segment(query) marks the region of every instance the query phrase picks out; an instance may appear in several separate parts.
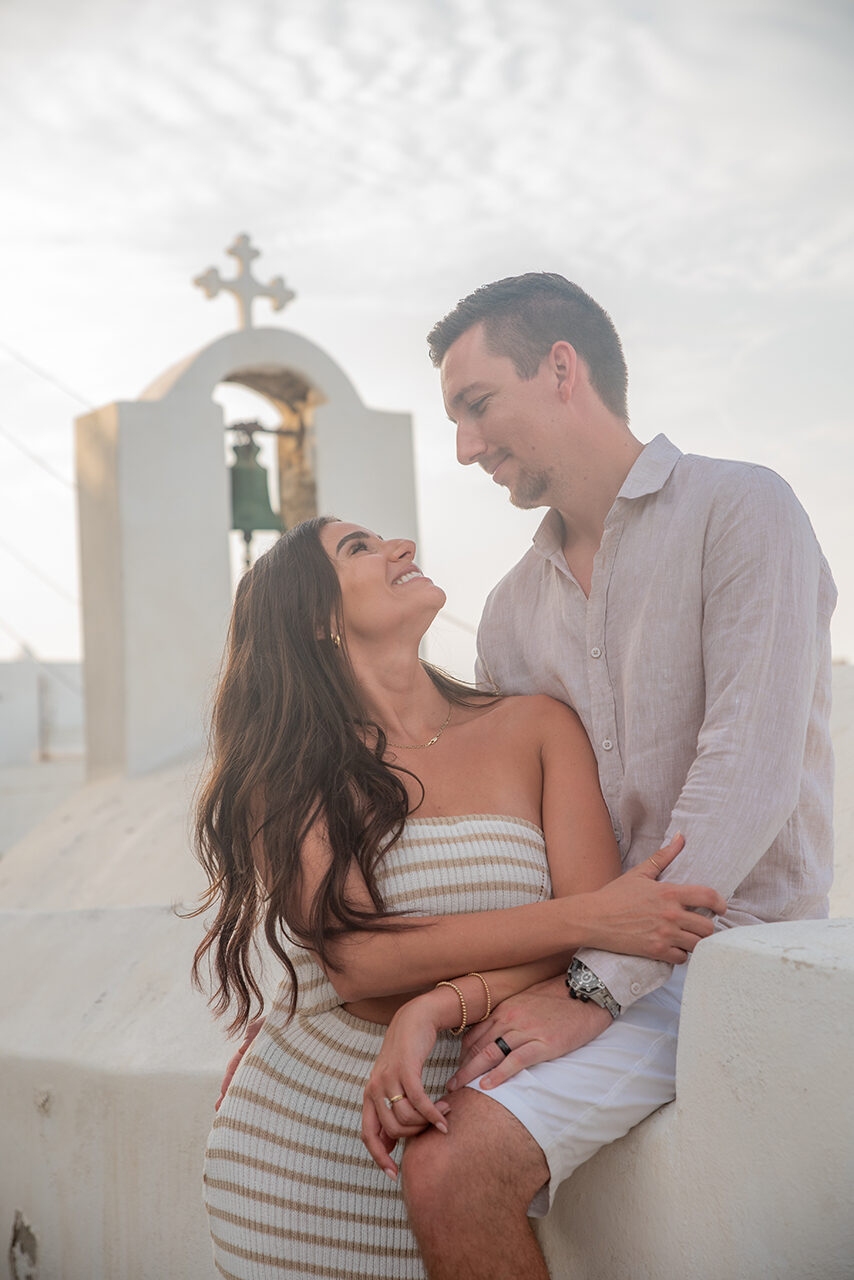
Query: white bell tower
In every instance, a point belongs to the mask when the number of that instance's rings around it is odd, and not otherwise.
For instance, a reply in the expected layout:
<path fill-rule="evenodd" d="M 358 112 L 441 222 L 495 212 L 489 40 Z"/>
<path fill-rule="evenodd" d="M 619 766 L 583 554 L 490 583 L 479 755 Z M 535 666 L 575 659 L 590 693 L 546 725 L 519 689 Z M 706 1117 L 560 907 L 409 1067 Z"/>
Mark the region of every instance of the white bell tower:
<path fill-rule="evenodd" d="M 279 277 L 263 287 L 252 277 L 250 265 L 257 253 L 246 236 L 239 236 L 228 251 L 242 264 L 237 278 L 224 282 L 214 267 L 194 280 L 212 298 L 222 289 L 236 294 L 242 326 L 168 369 L 136 401 L 111 403 L 76 420 L 88 762 L 90 777 L 147 772 L 198 750 L 203 740 L 205 714 L 222 654 L 231 602 L 228 533 L 231 523 L 222 408 L 211 396 L 219 383 L 232 383 L 251 388 L 285 413 L 296 397 L 311 404 L 311 456 L 317 511 L 361 521 L 385 533 L 418 538 L 411 415 L 366 407 L 346 374 L 324 350 L 298 333 L 281 328 L 252 326 L 252 305 L 255 298 L 268 297 L 277 311 L 295 296 Z"/>

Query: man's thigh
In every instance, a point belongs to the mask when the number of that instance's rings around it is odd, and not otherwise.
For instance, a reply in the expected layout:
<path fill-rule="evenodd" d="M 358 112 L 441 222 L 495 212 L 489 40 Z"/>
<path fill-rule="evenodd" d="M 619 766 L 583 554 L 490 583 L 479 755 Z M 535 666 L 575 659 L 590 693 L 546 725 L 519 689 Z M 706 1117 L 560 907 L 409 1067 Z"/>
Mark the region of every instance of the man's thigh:
<path fill-rule="evenodd" d="M 411 1213 L 418 1206 L 433 1210 L 440 1208 L 443 1195 L 467 1213 L 482 1212 L 490 1218 L 499 1207 L 509 1211 L 515 1208 L 522 1213 L 549 1175 L 543 1152 L 522 1123 L 508 1110 L 494 1104 L 489 1092 L 462 1090 L 452 1097 L 447 1134 L 443 1135 L 431 1127 L 416 1137 L 407 1140 L 402 1161 L 401 1185 Z"/>
<path fill-rule="evenodd" d="M 560 1183 L 604 1145 L 624 1135 L 641 1120 L 675 1096 L 675 1065 L 680 1003 L 685 974 L 682 965 L 665 986 L 636 1002 L 597 1039 L 565 1056 L 525 1069 L 506 1083 L 480 1094 L 501 1104 L 524 1125 L 543 1152 L 548 1165 L 549 1180 L 531 1201 L 528 1211 L 531 1216 L 544 1216 Z M 479 1081 L 472 1081 L 468 1088 L 479 1089 Z"/>

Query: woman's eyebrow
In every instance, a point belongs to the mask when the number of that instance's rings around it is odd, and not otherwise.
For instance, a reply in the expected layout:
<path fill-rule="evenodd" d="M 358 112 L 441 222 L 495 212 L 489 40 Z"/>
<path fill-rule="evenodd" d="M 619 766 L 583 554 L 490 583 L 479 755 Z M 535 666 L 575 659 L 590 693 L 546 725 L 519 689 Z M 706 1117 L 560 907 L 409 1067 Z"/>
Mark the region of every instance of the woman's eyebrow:
<path fill-rule="evenodd" d="M 336 549 L 336 554 L 338 554 L 343 546 L 349 541 L 361 539 L 364 540 L 374 536 L 363 530 L 357 530 L 346 535 L 338 542 Z"/>

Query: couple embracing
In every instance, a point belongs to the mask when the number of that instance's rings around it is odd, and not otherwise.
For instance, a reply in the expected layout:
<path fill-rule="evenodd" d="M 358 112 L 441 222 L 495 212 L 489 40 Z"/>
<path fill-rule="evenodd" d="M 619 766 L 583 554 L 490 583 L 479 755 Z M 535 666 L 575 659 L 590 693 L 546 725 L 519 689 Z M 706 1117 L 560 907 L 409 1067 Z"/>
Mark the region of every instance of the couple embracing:
<path fill-rule="evenodd" d="M 260 1002 L 252 940 L 258 925 L 286 971 L 272 1007 L 228 1088 L 207 1145 L 205 1182 L 216 1266 L 225 1277 L 407 1277 L 544 1280 L 549 1274 L 529 1224 L 578 1165 L 674 1096 L 675 1054 L 685 962 L 699 939 L 741 924 L 825 916 L 831 871 L 830 622 L 836 590 L 807 518 L 785 482 L 762 467 L 684 455 L 662 435 L 644 446 L 629 431 L 624 354 L 610 318 L 585 292 L 556 274 L 531 274 L 489 284 L 465 299 L 428 335 L 462 464 L 479 463 L 520 507 L 549 507 L 530 549 L 490 595 L 479 630 L 476 691 L 419 661 L 418 645 L 445 598 L 417 564 L 414 544 L 332 517 L 308 521 L 288 533 L 240 580 L 214 716 L 212 759 L 197 815 L 198 843 L 218 912 L 196 960 L 210 952 L 219 984 L 215 1002 L 243 1028 Z"/>

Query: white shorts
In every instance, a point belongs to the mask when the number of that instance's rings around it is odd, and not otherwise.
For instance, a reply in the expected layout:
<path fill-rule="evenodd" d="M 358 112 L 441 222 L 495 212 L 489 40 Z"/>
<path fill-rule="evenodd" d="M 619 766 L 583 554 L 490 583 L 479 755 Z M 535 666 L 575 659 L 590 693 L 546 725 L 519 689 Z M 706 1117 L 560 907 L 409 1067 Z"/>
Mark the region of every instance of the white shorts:
<path fill-rule="evenodd" d="M 622 1136 L 652 1112 L 675 1097 L 676 1048 L 682 993 L 687 965 L 677 966 L 666 984 L 634 1003 L 596 1039 L 565 1056 L 524 1069 L 505 1083 L 482 1093 L 507 1108 L 529 1131 L 545 1155 L 551 1176 L 529 1205 L 528 1216 L 543 1217 L 548 1212 L 556 1187 L 604 1145 Z M 467 1087 L 479 1088 L 479 1078 Z"/>

